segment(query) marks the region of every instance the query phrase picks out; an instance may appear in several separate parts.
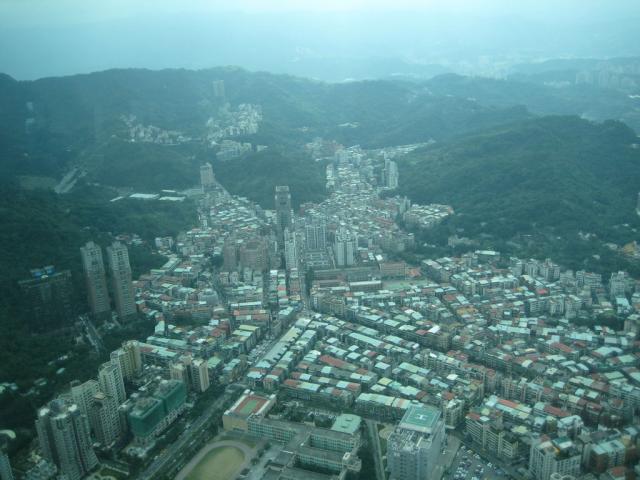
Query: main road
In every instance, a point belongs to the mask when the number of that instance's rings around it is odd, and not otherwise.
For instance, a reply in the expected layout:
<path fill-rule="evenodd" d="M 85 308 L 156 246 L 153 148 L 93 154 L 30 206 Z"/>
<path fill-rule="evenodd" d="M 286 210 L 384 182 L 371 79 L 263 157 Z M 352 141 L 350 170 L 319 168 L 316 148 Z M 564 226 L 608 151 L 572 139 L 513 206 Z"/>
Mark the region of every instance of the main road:
<path fill-rule="evenodd" d="M 380 439 L 377 426 L 377 422 L 367 419 L 365 421 L 368 431 L 370 440 L 372 447 L 373 453 L 376 472 L 376 476 L 377 480 L 386 480 L 386 476 L 383 464 L 380 442 Z"/>
<path fill-rule="evenodd" d="M 151 480 L 156 479 L 163 469 L 167 467 L 170 461 L 176 458 L 179 453 L 186 447 L 194 443 L 194 437 L 207 431 L 205 427 L 211 420 L 215 413 L 219 411 L 228 400 L 242 392 L 242 389 L 231 389 L 227 388 L 222 395 L 215 400 L 197 419 L 193 420 L 191 424 L 177 440 L 156 457 L 154 461 L 142 472 L 136 477 L 142 480 Z"/>

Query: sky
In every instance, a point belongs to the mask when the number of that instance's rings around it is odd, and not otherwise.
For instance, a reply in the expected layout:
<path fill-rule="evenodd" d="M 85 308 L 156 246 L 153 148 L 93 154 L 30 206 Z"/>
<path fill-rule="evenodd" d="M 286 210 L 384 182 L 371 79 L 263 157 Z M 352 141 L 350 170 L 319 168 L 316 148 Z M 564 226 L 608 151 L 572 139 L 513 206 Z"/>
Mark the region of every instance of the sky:
<path fill-rule="evenodd" d="M 510 63 L 560 57 L 614 57 L 640 54 L 637 27 L 640 16 L 640 1 L 634 0 L 313 0 L 7 0 L 0 0 L 0 71 L 20 79 L 90 72 L 110 68 L 204 68 L 228 64 L 264 70 L 337 80 L 344 76 L 374 76 L 400 68 L 413 68 L 417 65 L 437 65 L 445 69 L 482 74 L 500 73 Z"/>

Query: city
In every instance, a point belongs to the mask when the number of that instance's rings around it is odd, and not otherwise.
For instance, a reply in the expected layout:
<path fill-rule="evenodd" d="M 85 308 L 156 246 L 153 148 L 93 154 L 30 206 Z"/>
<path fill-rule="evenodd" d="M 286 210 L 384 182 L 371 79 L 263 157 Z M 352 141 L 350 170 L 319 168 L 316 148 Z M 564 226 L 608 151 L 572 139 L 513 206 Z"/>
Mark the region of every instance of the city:
<path fill-rule="evenodd" d="M 637 367 L 640 297 L 636 281 L 623 271 L 606 278 L 590 272 L 567 270 L 549 260 L 522 259 L 484 250 L 408 264 L 397 256 L 416 241 L 414 233 L 431 227 L 454 213 L 450 205 L 412 205 L 408 199 L 380 194 L 399 185 L 394 158 L 410 148 L 371 150 L 338 147 L 325 171 L 330 196 L 320 204 L 303 204 L 294 212 L 288 186 L 275 187 L 273 210 L 265 210 L 244 198 L 231 196 L 217 181 L 210 163 L 200 168 L 200 188 L 190 191 L 197 198 L 199 225 L 175 237 L 157 237 L 155 247 L 168 258 L 164 266 L 132 279 L 126 243 L 115 240 L 105 251 L 91 241 L 80 249 L 91 312 L 82 319 L 86 337 L 98 351 L 108 330 L 137 320 L 154 324 L 153 336 L 125 341 L 98 370 L 94 379 L 76 383 L 40 409 L 35 423 L 39 441 L 27 460 L 24 479 L 69 478 L 200 478 L 211 465 L 227 465 L 229 478 L 274 479 L 305 478 L 450 479 L 513 478 L 518 479 L 625 478 L 635 458 L 639 432 L 640 378 Z M 42 318 L 56 318 L 67 302 L 70 273 L 46 266 L 21 285 Z M 619 329 L 598 322 L 612 313 L 625 320 Z M 5 454 L 2 465 L 4 478 L 13 477 Z M 43 289 L 53 292 L 45 303 L 41 294 Z"/>

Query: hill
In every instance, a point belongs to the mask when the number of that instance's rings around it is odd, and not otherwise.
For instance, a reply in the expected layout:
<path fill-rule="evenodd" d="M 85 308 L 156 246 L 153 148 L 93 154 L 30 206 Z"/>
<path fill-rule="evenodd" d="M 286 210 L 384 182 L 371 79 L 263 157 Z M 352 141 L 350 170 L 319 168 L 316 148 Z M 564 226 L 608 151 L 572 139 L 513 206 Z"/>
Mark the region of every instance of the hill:
<path fill-rule="evenodd" d="M 630 128 L 619 122 L 609 121 L 599 124 L 568 116 L 550 116 L 515 123 L 416 151 L 399 162 L 401 191 L 415 201 L 423 203 L 436 202 L 452 204 L 459 215 L 452 223 L 470 233 L 489 233 L 504 239 L 520 234 L 528 234 L 548 228 L 560 233 L 592 232 L 607 238 L 615 225 L 626 223 L 640 226 L 635 210 L 640 176 L 640 149 L 634 146 L 638 138 Z"/>

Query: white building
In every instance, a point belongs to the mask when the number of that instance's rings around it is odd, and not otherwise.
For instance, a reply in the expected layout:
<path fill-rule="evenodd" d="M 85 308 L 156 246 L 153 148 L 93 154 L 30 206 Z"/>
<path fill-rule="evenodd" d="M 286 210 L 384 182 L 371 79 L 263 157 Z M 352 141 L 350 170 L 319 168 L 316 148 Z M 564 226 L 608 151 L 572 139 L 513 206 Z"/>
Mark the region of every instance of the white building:
<path fill-rule="evenodd" d="M 106 394 L 112 396 L 117 401 L 118 405 L 122 404 L 126 399 L 126 395 L 122 373 L 118 363 L 110 361 L 103 364 L 100 368 L 98 374 L 98 379 L 100 386 L 100 390 Z"/>
<path fill-rule="evenodd" d="M 116 310 L 120 319 L 126 320 L 135 315 L 136 311 L 135 298 L 132 283 L 132 276 L 127 247 L 116 240 L 110 247 L 107 247 L 107 255 L 111 278 Z"/>
<path fill-rule="evenodd" d="M 343 228 L 340 228 L 336 233 L 333 248 L 336 266 L 341 267 L 354 265 L 356 259 L 355 255 L 356 251 L 357 240 L 354 234 Z"/>
<path fill-rule="evenodd" d="M 92 242 L 88 242 L 85 246 L 80 248 L 88 296 L 88 300 L 91 311 L 94 316 L 102 316 L 110 312 L 110 301 L 108 293 L 104 266 L 101 247 Z"/>
<path fill-rule="evenodd" d="M 579 476 L 580 472 L 581 454 L 575 444 L 568 437 L 562 437 L 552 440 L 546 436 L 542 436 L 537 439 L 533 439 L 530 451 L 529 472 L 532 476 L 538 480 L 550 480 L 553 473 L 558 473 L 564 475 L 568 475 Z"/>

